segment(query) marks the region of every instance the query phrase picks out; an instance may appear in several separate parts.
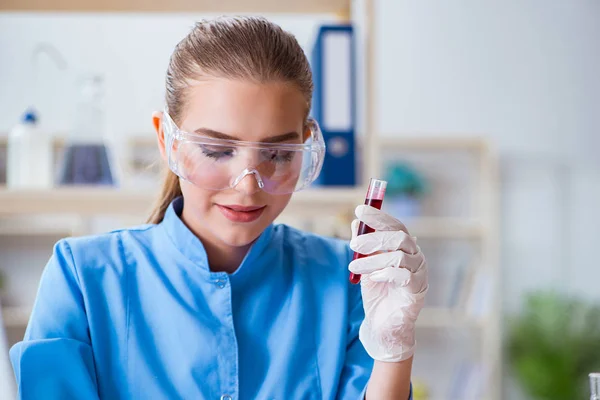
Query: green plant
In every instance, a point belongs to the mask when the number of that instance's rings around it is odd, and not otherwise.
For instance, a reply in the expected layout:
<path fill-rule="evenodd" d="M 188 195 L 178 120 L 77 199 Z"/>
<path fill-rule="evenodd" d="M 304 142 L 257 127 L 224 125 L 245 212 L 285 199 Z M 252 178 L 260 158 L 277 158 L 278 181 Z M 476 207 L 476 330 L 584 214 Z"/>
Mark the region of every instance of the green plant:
<path fill-rule="evenodd" d="M 386 169 L 386 181 L 388 182 L 386 192 L 391 195 L 407 195 L 413 197 L 417 197 L 423 195 L 427 190 L 427 184 L 423 176 L 418 171 L 408 164 L 404 163 L 394 163 Z"/>
<path fill-rule="evenodd" d="M 553 292 L 538 292 L 529 295 L 526 300 L 524 310 L 518 317 L 511 321 L 507 337 L 508 357 L 511 368 L 517 379 L 526 392 L 535 399 L 552 400 L 579 399 L 589 398 L 588 373 L 600 370 L 600 306 L 588 304 L 578 299 L 568 298 Z"/>

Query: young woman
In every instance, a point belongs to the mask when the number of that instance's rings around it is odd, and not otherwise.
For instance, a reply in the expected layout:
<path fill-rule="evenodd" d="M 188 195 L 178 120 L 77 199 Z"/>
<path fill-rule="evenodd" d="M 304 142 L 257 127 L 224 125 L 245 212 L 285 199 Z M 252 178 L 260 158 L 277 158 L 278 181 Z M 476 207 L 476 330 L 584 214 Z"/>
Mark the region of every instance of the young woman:
<path fill-rule="evenodd" d="M 147 225 L 91 237 L 65 239 L 58 242 L 43 274 L 35 306 L 23 341 L 10 350 L 21 398 L 30 399 L 321 399 L 409 399 L 410 375 L 415 343 L 415 323 L 428 287 L 426 260 L 402 223 L 382 212 L 366 206 L 357 207 L 351 245 L 272 223 L 288 204 L 293 192 L 306 188 L 317 177 L 323 161 L 324 145 L 317 123 L 308 118 L 313 87 L 309 64 L 295 37 L 262 18 L 221 18 L 200 23 L 175 47 L 166 76 L 166 110 L 153 115 L 160 151 L 169 169 L 158 204 Z M 359 220 L 378 230 L 374 233 L 356 237 Z M 347 271 L 363 274 L 360 285 L 349 284 Z M 365 254 L 379 253 L 352 262 L 352 250 Z"/>

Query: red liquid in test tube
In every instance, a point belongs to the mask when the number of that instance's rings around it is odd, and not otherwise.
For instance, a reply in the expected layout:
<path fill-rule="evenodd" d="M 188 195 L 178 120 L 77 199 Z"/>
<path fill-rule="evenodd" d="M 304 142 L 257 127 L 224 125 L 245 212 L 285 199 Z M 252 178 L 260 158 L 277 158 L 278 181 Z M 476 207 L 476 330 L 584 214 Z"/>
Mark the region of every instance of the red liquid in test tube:
<path fill-rule="evenodd" d="M 371 178 L 364 205 L 365 204 L 381 210 L 387 184 L 387 181 Z M 374 229 L 361 222 L 358 229 L 357 235 L 359 235 L 374 232 Z M 354 284 L 358 284 L 361 278 L 361 274 L 350 273 L 350 282 Z M 365 255 L 355 252 L 353 257 L 353 261 L 359 258 L 366 257 Z"/>

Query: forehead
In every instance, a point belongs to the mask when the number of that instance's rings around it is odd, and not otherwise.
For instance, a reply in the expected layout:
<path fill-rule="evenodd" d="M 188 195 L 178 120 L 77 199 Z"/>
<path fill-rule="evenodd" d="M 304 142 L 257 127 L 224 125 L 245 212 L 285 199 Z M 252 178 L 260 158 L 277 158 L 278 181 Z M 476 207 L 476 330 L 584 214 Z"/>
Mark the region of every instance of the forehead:
<path fill-rule="evenodd" d="M 186 100 L 181 126 L 184 131 L 192 132 L 200 128 L 210 129 L 216 131 L 248 141 L 259 141 L 269 137 L 295 131 L 301 133 L 307 106 L 301 92 L 294 85 L 279 82 L 259 83 L 216 78 L 196 82 L 187 89 Z"/>

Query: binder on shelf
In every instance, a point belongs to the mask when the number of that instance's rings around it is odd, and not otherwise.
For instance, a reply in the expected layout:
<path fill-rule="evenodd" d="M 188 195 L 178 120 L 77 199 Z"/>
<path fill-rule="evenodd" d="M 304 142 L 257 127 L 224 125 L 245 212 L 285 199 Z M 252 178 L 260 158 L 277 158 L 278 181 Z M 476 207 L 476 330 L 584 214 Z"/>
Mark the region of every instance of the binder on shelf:
<path fill-rule="evenodd" d="M 352 25 L 323 25 L 319 29 L 311 57 L 311 65 L 315 87 L 313 96 L 312 115 L 319 123 L 326 143 L 326 153 L 322 171 L 315 184 L 325 186 L 355 186 L 357 170 L 356 165 L 355 117 L 356 92 L 355 87 L 355 47 L 354 30 Z"/>

